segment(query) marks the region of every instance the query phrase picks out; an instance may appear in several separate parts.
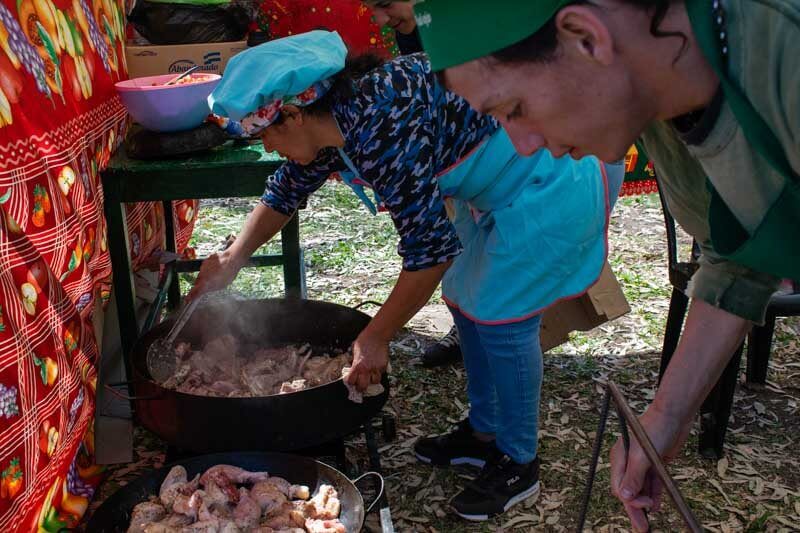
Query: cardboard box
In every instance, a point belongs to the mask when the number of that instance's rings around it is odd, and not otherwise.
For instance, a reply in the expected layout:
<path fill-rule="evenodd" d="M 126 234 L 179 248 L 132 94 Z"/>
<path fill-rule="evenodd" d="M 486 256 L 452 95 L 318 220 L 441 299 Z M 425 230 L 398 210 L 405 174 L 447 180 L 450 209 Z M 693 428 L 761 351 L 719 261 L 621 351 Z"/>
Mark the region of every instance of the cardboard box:
<path fill-rule="evenodd" d="M 579 298 L 559 303 L 546 311 L 543 316 L 541 325 L 540 338 L 542 350 L 546 351 L 569 340 L 569 333 L 576 331 L 588 331 L 604 323 L 630 312 L 630 308 L 618 282 L 607 262 L 598 281 L 586 294 Z"/>
<path fill-rule="evenodd" d="M 247 48 L 246 41 L 200 44 L 155 46 L 153 45 L 143 46 L 127 45 L 126 50 L 126 59 L 130 78 L 167 74 L 179 74 L 196 65 L 201 65 L 197 72 L 218 74 L 222 74 L 226 65 L 231 57 Z"/>

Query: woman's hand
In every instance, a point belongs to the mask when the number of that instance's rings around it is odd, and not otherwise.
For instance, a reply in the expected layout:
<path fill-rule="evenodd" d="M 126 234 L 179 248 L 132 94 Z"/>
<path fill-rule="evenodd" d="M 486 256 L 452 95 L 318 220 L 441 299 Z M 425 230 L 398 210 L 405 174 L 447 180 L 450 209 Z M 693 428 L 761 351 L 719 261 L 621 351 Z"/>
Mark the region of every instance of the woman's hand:
<path fill-rule="evenodd" d="M 358 391 L 363 392 L 371 385 L 381 383 L 382 374 L 386 371 L 389 361 L 389 341 L 362 333 L 353 344 L 354 361 L 349 374 L 346 379 L 347 383 L 353 385 Z"/>
<path fill-rule="evenodd" d="M 365 391 L 369 385 L 380 383 L 383 372 L 387 369 L 389 358 L 389 342 L 400 329 L 429 299 L 452 261 L 448 261 L 440 265 L 417 271 L 402 270 L 393 290 L 388 299 L 353 344 L 354 362 L 346 381 L 360 392 Z"/>
<path fill-rule="evenodd" d="M 229 248 L 223 252 L 211 255 L 203 261 L 198 277 L 193 288 L 187 296 L 187 301 L 198 297 L 205 293 L 228 287 L 253 253 L 263 244 L 269 241 L 291 218 L 259 202 L 247 218 L 241 233 Z"/>
<path fill-rule="evenodd" d="M 186 301 L 190 301 L 195 298 L 199 297 L 208 292 L 225 289 L 231 284 L 246 261 L 243 261 L 229 251 L 213 254 L 203 261 L 198 277 L 192 289 L 186 297 Z"/>

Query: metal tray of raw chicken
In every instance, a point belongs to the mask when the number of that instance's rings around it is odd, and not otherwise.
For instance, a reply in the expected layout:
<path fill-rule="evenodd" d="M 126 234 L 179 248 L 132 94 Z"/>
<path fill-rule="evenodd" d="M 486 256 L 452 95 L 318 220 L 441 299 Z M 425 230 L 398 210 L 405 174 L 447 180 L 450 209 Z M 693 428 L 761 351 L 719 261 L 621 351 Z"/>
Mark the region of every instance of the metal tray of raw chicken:
<path fill-rule="evenodd" d="M 384 481 L 378 473 L 368 473 L 352 481 L 338 470 L 309 458 L 283 454 L 253 452 L 209 455 L 197 457 L 155 470 L 127 484 L 106 500 L 90 519 L 87 530 L 93 533 L 271 533 L 347 533 L 361 531 L 366 514 L 381 497 Z M 365 510 L 364 499 L 355 484 L 368 477 L 373 477 L 377 482 L 373 503 Z"/>

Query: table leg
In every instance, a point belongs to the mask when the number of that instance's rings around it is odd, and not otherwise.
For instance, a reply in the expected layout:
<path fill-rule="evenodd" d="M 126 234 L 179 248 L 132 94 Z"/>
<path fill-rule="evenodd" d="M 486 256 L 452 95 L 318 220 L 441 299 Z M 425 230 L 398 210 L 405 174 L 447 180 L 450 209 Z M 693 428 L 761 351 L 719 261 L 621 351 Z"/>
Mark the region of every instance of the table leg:
<path fill-rule="evenodd" d="M 113 272 L 113 291 L 117 305 L 121 346 L 127 375 L 131 377 L 130 355 L 139 333 L 135 310 L 135 287 L 129 252 L 128 231 L 124 204 L 120 202 L 115 184 L 104 181 L 104 202 L 107 227 L 107 241 Z"/>
<path fill-rule="evenodd" d="M 162 201 L 163 208 L 165 235 L 165 243 L 166 251 L 173 252 L 177 251 L 176 245 L 174 221 L 173 208 L 172 201 Z M 176 271 L 168 288 L 168 309 L 175 309 L 180 306 L 181 299 L 179 274 Z"/>
<path fill-rule="evenodd" d="M 304 280 L 302 258 L 299 239 L 299 210 L 283 228 L 281 233 L 282 241 L 282 249 L 285 291 L 287 298 L 305 298 Z"/>

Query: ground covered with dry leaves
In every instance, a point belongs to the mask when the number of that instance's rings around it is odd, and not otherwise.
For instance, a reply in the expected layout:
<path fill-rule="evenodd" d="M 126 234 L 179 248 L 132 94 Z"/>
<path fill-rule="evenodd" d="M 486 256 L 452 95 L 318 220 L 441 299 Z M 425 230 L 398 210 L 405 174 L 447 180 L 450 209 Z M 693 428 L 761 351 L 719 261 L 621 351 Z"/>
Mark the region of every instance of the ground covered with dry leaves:
<path fill-rule="evenodd" d="M 574 531 L 595 434 L 602 394 L 600 383 L 611 378 L 621 385 L 634 411 L 641 412 L 653 396 L 658 369 L 660 347 L 669 300 L 663 220 L 656 196 L 623 199 L 614 215 L 611 228 L 610 260 L 631 305 L 633 312 L 588 334 L 575 334 L 570 342 L 545 355 L 545 372 L 540 419 L 541 492 L 503 516 L 481 525 L 468 524 L 448 512 L 447 502 L 476 471 L 468 469 L 436 469 L 416 463 L 411 446 L 419 436 L 443 432 L 466 415 L 465 374 L 461 365 L 428 371 L 415 364 L 421 351 L 449 328 L 446 308 L 434 299 L 392 344 L 393 369 L 391 398 L 385 409 L 397 417 L 398 439 L 380 444 L 396 531 L 428 532 L 517 531 Z M 767 389 L 759 392 L 740 386 L 737 392 L 723 460 L 717 462 L 700 458 L 694 432 L 683 454 L 668 468 L 703 525 L 710 531 L 800 531 L 800 414 L 797 407 L 800 400 L 800 320 L 779 319 L 771 358 Z M 310 297 L 351 305 L 364 300 L 386 299 L 399 266 L 393 227 L 387 216 L 369 217 L 344 187 L 328 186 L 314 197 L 302 220 Z M 237 231 L 253 202 L 207 202 L 201 210 L 195 241 L 201 254 L 217 248 L 228 234 Z M 627 525 L 621 508 L 608 492 L 607 450 L 618 434 L 613 419 L 605 443 L 586 528 L 594 532 L 624 531 Z M 156 438 L 138 429 L 135 463 L 114 467 L 94 506 L 125 482 L 164 461 L 164 445 Z M 280 272 L 265 269 L 245 272 L 236 282 L 235 289 L 256 296 L 280 294 Z M 681 520 L 668 503 L 662 512 L 652 517 L 654 531 L 680 531 Z M 355 437 L 348 442 L 349 459 L 365 468 L 367 464 L 363 439 Z M 372 516 L 367 527 L 379 531 Z"/>

